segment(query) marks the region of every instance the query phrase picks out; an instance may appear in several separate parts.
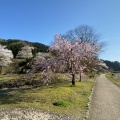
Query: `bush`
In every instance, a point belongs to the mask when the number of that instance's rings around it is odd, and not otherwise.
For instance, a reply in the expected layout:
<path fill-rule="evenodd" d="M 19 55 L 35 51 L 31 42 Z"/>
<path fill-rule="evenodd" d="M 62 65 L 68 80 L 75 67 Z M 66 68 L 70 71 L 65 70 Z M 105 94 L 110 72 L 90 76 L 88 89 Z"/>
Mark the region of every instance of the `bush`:
<path fill-rule="evenodd" d="M 65 74 L 55 73 L 53 74 L 52 74 L 51 78 L 51 82 L 54 83 L 61 83 L 68 82 L 68 78 Z"/>
<path fill-rule="evenodd" d="M 62 100 L 60 101 L 53 102 L 54 107 L 55 106 L 66 107 L 67 107 L 67 104 L 63 101 Z"/>
<path fill-rule="evenodd" d="M 0 88 L 6 88 L 4 87 L 8 88 L 12 88 L 17 87 L 17 88 L 25 86 L 34 86 L 32 87 L 44 86 L 50 84 L 66 83 L 68 83 L 68 78 L 65 74 L 55 73 L 51 73 L 49 77 L 49 79 L 47 75 L 46 74 L 48 73 L 42 74 L 31 74 L 33 73 L 29 74 L 31 73 L 27 74 L 19 78 L 15 79 L 10 79 L 9 81 L 1 83 L 0 86 Z"/>

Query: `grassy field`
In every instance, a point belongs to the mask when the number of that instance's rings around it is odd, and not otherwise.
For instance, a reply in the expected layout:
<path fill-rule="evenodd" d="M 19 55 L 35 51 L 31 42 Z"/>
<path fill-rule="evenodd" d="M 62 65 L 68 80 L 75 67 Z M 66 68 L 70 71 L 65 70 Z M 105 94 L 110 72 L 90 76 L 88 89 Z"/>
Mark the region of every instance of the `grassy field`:
<path fill-rule="evenodd" d="M 9 94 L 0 94 L 0 108 L 19 108 L 17 107 L 24 108 L 34 108 L 39 109 L 44 111 L 48 111 L 52 113 L 57 113 L 62 114 L 79 116 L 80 118 L 83 117 L 86 111 L 87 104 L 88 102 L 88 98 L 90 94 L 94 84 L 95 79 L 90 79 L 90 80 L 82 82 L 76 82 L 76 85 L 72 87 L 71 83 L 67 84 L 50 85 L 42 87 L 32 88 L 26 89 L 18 89 L 8 93 Z M 3 81 L 7 80 L 5 79 L 10 79 L 11 76 L 0 76 L 0 83 Z M 17 75 L 16 77 L 18 77 Z"/>
<path fill-rule="evenodd" d="M 110 74 L 106 74 L 106 77 L 114 83 L 119 86 L 120 86 L 120 77 L 115 78 L 114 76 L 115 74 L 119 74 L 120 76 L 120 73 L 108 73 Z"/>

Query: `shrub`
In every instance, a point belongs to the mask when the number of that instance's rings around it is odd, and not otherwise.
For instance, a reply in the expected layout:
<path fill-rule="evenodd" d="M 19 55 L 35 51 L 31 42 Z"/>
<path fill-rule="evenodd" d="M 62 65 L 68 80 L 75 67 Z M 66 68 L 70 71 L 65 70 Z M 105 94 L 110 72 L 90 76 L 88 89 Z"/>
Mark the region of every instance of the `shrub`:
<path fill-rule="evenodd" d="M 55 73 L 53 74 L 52 74 L 51 78 L 51 82 L 54 83 L 63 83 L 68 81 L 68 78 L 65 74 Z"/>
<path fill-rule="evenodd" d="M 54 102 L 53 103 L 54 106 L 67 107 L 67 103 L 61 100 L 62 101 L 58 101 Z"/>
<path fill-rule="evenodd" d="M 15 79 L 11 79 L 7 81 L 0 84 L 0 88 L 6 88 L 4 87 L 8 88 L 12 88 L 17 87 L 17 88 L 25 86 L 34 86 L 32 87 L 44 86 L 50 84 L 66 83 L 68 83 L 68 78 L 65 74 L 55 73 L 51 73 L 50 72 L 49 77 L 45 71 L 45 74 L 34 74 L 30 73 L 16 79 L 15 77 Z"/>

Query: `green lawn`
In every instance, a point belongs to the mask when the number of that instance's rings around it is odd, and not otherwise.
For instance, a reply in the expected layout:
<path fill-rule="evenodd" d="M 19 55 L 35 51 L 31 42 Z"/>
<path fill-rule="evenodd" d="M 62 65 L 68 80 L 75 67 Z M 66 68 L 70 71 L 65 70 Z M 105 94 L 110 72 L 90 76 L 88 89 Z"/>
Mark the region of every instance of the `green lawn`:
<path fill-rule="evenodd" d="M 76 82 L 76 84 L 75 86 L 71 86 L 71 83 L 67 84 L 51 85 L 50 85 L 46 87 L 41 87 L 33 88 L 25 90 L 16 90 L 8 94 L 0 94 L 0 108 L 14 108 L 18 107 L 27 108 L 34 108 L 38 109 L 55 113 L 70 115 L 74 115 L 80 117 L 80 118 L 83 117 L 86 111 L 87 104 L 88 102 L 88 98 L 90 94 L 93 87 L 94 83 L 95 80 L 92 79 L 85 82 Z M 3 79 L 5 77 L 1 76 L 0 77 L 3 81 Z M 7 79 L 7 75 L 6 77 L 4 80 Z"/>

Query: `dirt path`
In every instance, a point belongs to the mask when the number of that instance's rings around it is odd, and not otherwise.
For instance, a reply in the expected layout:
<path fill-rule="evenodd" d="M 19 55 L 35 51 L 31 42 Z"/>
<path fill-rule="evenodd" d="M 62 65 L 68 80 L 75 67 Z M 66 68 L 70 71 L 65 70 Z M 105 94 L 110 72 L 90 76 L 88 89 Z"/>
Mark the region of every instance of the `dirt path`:
<path fill-rule="evenodd" d="M 120 120 L 120 87 L 117 86 L 110 81 L 104 76 L 106 75 L 102 75 L 97 79 L 95 88 L 93 93 L 91 106 L 90 115 L 90 120 Z"/>

